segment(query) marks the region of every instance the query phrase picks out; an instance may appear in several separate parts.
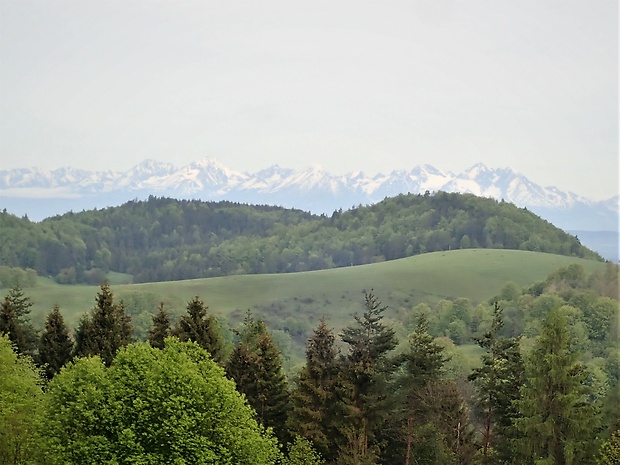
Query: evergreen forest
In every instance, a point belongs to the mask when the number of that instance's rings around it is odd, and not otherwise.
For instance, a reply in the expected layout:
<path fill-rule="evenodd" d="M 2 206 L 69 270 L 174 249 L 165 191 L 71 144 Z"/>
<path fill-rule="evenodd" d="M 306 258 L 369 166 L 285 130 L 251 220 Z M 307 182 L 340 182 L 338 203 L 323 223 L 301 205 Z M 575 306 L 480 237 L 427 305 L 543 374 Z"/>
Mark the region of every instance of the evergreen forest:
<path fill-rule="evenodd" d="M 34 282 L 37 276 L 50 277 L 60 284 L 86 283 L 99 285 L 110 272 L 127 274 L 134 283 L 179 280 L 243 274 L 298 272 L 365 264 L 407 257 L 427 252 L 477 248 L 511 249 L 534 251 L 600 260 L 600 256 L 580 244 L 579 240 L 525 209 L 518 208 L 512 204 L 466 194 L 438 192 L 428 193 L 423 195 L 403 194 L 372 205 L 336 211 L 330 216 L 276 207 L 151 197 L 145 201 L 130 201 L 121 206 L 56 216 L 37 223 L 4 212 L 0 213 L 0 288 L 12 287 L 19 273 L 19 283 L 24 287 Z"/>
<path fill-rule="evenodd" d="M 477 304 L 463 298 L 413 305 L 402 318 L 408 333 L 400 337 L 385 314 L 387 308 L 372 288 L 362 292 L 357 312 L 341 330 L 335 332 L 328 319 L 322 317 L 307 339 L 303 364 L 293 371 L 283 369 L 283 355 L 267 323 L 248 311 L 240 325 L 227 329 L 212 313 L 200 295 L 188 300 L 184 314 L 174 317 L 162 302 L 153 313 L 149 330 L 139 338 L 127 309 L 108 283 L 101 284 L 90 309 L 73 329 L 65 323 L 62 308 L 52 305 L 43 327 L 35 327 L 30 320 L 31 301 L 26 290 L 14 285 L 0 302 L 0 464 L 440 464 L 550 464 L 617 464 L 620 456 L 620 377 L 618 267 L 610 263 L 589 275 L 578 263 L 556 270 L 544 280 L 522 289 L 510 282 L 493 298 Z"/>

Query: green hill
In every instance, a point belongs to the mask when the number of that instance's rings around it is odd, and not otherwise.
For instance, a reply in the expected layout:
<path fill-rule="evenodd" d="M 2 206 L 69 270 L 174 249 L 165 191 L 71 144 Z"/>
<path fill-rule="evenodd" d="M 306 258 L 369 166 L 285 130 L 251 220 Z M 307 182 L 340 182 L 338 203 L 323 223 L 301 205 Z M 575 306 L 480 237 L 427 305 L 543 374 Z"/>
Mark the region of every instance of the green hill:
<path fill-rule="evenodd" d="M 296 210 L 275 207 L 154 198 L 144 201 L 133 201 L 117 207 L 78 213 L 69 213 L 36 223 L 0 212 L 0 229 L 4 238 L 0 243 L 0 266 L 32 268 L 41 276 L 48 276 L 61 284 L 100 283 L 109 271 L 131 275 L 134 282 L 170 281 L 231 275 L 285 273 L 328 269 L 381 262 L 433 252 L 460 249 L 502 249 L 523 250 L 602 260 L 600 256 L 580 244 L 577 239 L 528 211 L 507 203 L 465 194 L 439 192 L 432 195 L 400 195 L 369 206 L 360 206 L 347 211 L 336 211 L 330 216 L 319 216 Z"/>
<path fill-rule="evenodd" d="M 390 307 L 387 316 L 396 317 L 406 313 L 418 303 L 463 297 L 475 302 L 485 301 L 498 294 L 506 283 L 511 282 L 524 287 L 543 280 L 555 270 L 573 263 L 581 263 L 587 272 L 604 269 L 605 263 L 557 255 L 523 251 L 478 249 L 431 253 L 375 264 L 308 272 L 281 274 L 244 275 L 169 282 L 111 285 L 116 298 L 124 300 L 137 325 L 150 326 L 150 315 L 160 301 L 164 301 L 174 316 L 184 312 L 186 302 L 198 294 L 220 319 L 234 325 L 241 320 L 248 309 L 265 319 L 273 328 L 295 333 L 294 328 L 287 328 L 286 324 L 295 325 L 305 333 L 313 328 L 321 316 L 326 316 L 330 325 L 338 329 L 349 323 L 353 314 L 361 310 L 362 291 L 373 289 L 382 302 Z M 68 324 L 74 327 L 82 314 L 92 308 L 98 287 L 83 285 L 60 285 L 49 279 L 40 279 L 38 286 L 24 290 L 34 303 L 31 315 L 33 324 L 40 326 L 54 305 L 58 304 Z M 2 289 L 3 296 L 9 289 Z"/>

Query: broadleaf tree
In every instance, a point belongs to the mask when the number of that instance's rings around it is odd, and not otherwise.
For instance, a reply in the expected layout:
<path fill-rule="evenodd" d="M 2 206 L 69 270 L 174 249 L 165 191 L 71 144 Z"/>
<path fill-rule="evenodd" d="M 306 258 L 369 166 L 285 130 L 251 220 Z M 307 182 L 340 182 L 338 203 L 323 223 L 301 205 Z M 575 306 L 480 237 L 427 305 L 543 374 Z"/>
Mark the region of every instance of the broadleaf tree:
<path fill-rule="evenodd" d="M 174 464 L 274 465 L 282 458 L 276 439 L 256 422 L 253 412 L 220 367 L 210 357 L 206 351 L 193 342 L 182 342 L 170 337 L 161 351 L 144 343 L 135 343 L 119 350 L 110 367 L 106 367 L 99 357 L 77 359 L 52 380 L 48 388 L 43 433 L 45 449 L 45 463 L 86 465 L 103 463 Z"/>

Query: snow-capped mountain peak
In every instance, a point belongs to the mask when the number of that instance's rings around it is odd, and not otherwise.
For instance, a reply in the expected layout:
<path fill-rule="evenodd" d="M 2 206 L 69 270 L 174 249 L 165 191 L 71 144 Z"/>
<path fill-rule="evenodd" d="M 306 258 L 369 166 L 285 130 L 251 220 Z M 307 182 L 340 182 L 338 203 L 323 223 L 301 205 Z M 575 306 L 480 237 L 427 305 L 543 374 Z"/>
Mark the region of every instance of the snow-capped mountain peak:
<path fill-rule="evenodd" d="M 31 209 L 40 208 L 46 216 L 64 212 L 44 208 L 45 203 L 61 193 L 64 198 L 82 199 L 83 203 L 71 208 L 87 208 L 96 196 L 98 208 L 109 197 L 108 205 L 121 199 L 144 198 L 153 195 L 210 200 L 231 200 L 255 204 L 272 204 L 330 214 L 335 210 L 361 204 L 370 204 L 401 193 L 419 193 L 440 191 L 467 193 L 504 200 L 537 212 L 542 212 L 561 226 L 556 218 L 565 218 L 574 211 L 580 215 L 565 221 L 566 229 L 601 230 L 618 230 L 618 196 L 603 202 L 595 202 L 555 187 L 543 187 L 509 168 L 492 169 L 480 162 L 457 174 L 441 170 L 429 164 L 419 165 L 409 169 L 397 169 L 388 174 L 366 175 L 360 170 L 333 177 L 322 165 L 312 165 L 298 171 L 274 165 L 252 174 L 233 170 L 209 156 L 184 166 L 179 167 L 149 159 L 124 172 L 95 172 L 65 167 L 50 171 L 38 168 L 0 170 L 0 196 L 3 206 L 24 205 L 24 199 L 35 199 Z M 35 219 L 38 215 L 28 210 L 29 217 Z M 597 211 L 590 215 L 583 213 Z"/>

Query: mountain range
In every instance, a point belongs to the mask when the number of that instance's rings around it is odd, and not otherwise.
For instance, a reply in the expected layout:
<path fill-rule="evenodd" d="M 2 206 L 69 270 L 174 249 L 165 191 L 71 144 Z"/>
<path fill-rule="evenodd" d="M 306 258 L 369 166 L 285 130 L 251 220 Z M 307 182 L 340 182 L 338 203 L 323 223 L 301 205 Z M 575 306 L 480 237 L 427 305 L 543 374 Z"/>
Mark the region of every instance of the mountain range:
<path fill-rule="evenodd" d="M 420 193 L 439 191 L 467 193 L 503 200 L 527 208 L 559 227 L 568 231 L 618 231 L 619 196 L 603 201 L 594 201 L 582 196 L 553 187 L 543 187 L 509 168 L 491 168 L 479 163 L 457 174 L 439 169 L 427 164 L 417 166 L 410 170 L 400 169 L 387 174 L 365 175 L 361 170 L 337 176 L 332 175 L 320 166 L 311 166 L 301 170 L 295 170 L 274 165 L 254 173 L 234 171 L 213 158 L 206 158 L 181 167 L 152 160 L 146 160 L 126 171 L 90 171 L 67 167 L 51 170 L 36 168 L 0 170 L 0 206 L 17 215 L 25 215 L 35 221 L 66 212 L 117 205 L 132 199 L 143 199 L 149 195 L 219 201 L 226 200 L 244 203 L 277 205 L 289 208 L 295 208 L 319 214 L 331 214 L 334 210 L 350 208 L 362 204 L 372 204 L 385 198 L 403 193 Z"/>

